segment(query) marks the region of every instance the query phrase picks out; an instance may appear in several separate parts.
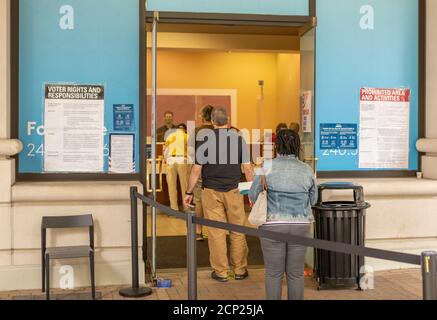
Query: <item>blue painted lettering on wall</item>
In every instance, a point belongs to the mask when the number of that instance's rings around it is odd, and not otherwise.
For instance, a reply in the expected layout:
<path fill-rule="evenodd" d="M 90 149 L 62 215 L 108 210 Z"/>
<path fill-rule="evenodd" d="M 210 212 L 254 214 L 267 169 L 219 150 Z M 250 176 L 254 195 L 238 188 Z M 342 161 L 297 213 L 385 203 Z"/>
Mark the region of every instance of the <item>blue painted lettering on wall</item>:
<path fill-rule="evenodd" d="M 58 83 L 81 84 L 97 83 L 105 85 L 105 144 L 103 152 L 105 156 L 105 171 L 108 171 L 109 135 L 113 129 L 113 106 L 121 101 L 128 101 L 133 105 L 134 119 L 134 132 L 138 137 L 139 119 L 139 15 L 138 0 L 47 0 L 43 1 L 20 0 L 20 48 L 19 137 L 24 145 L 24 150 L 19 157 L 19 173 L 39 173 L 43 171 L 44 97 L 44 83 Z M 136 162 L 139 163 L 138 152 L 136 152 Z M 137 139 L 136 148 L 140 147 Z"/>

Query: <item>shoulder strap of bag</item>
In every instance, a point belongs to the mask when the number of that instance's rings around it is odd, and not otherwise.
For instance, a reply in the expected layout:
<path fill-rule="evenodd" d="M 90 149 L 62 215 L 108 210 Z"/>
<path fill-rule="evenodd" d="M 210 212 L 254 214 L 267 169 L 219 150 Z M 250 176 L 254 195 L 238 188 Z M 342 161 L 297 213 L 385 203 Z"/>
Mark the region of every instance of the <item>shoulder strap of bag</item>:
<path fill-rule="evenodd" d="M 262 184 L 263 191 L 267 191 L 268 189 L 267 183 L 265 175 L 263 175 L 261 176 Z"/>

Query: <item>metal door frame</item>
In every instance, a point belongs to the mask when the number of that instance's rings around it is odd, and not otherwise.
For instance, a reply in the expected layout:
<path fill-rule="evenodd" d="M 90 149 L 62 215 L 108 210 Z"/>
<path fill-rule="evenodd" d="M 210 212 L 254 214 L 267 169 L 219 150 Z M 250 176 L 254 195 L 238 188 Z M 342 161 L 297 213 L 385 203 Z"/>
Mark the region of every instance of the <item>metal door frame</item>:
<path fill-rule="evenodd" d="M 151 124 L 152 128 L 151 181 L 151 195 L 156 201 L 157 180 L 156 175 L 157 171 L 156 150 L 157 143 L 156 136 L 157 86 L 157 71 L 158 67 L 157 54 L 157 44 L 159 23 L 176 24 L 198 24 L 217 25 L 240 26 L 258 26 L 281 27 L 300 27 L 299 36 L 302 36 L 317 25 L 316 12 L 316 0 L 309 0 L 309 16 L 289 16 L 241 14 L 224 14 L 202 13 L 162 12 L 154 12 L 148 11 L 145 7 L 145 18 L 144 29 L 148 23 L 152 25 L 152 86 L 152 118 Z M 152 208 L 151 231 L 152 240 L 151 247 L 151 262 L 148 258 L 147 243 L 147 232 L 146 227 L 143 233 L 143 257 L 146 267 L 146 274 L 153 282 L 157 280 L 156 256 L 157 240 L 157 221 L 156 208 Z M 148 176 L 147 167 L 146 165 L 146 177 Z M 144 134 L 147 136 L 147 129 Z M 147 33 L 143 36 L 147 38 Z M 144 208 L 145 213 L 148 208 Z"/>

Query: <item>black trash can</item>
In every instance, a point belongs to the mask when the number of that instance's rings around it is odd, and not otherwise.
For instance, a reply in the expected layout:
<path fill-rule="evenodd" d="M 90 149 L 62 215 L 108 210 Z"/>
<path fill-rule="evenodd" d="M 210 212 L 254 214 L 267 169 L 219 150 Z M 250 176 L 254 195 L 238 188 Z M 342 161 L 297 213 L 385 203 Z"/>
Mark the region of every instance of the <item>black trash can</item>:
<path fill-rule="evenodd" d="M 357 184 L 336 182 L 332 183 L 321 184 L 318 189 L 318 202 L 313 208 L 315 220 L 315 238 L 325 240 L 350 244 L 353 245 L 364 246 L 365 240 L 365 222 L 366 210 L 371 206 L 364 201 L 364 196 L 363 187 Z M 360 271 L 364 264 L 364 257 L 315 249 L 315 274 L 317 278 L 318 285 L 318 289 L 355 287 L 356 285 L 360 290 Z M 349 190 L 353 191 L 354 201 L 339 201 L 323 202 L 323 190 Z"/>

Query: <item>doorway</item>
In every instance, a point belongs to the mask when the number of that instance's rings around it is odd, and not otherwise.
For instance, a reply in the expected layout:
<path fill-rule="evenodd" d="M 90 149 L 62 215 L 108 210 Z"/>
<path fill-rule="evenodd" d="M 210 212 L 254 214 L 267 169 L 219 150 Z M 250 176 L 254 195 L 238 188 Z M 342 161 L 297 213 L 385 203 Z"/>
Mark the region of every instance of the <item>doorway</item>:
<path fill-rule="evenodd" d="M 164 113 L 172 112 L 174 126 L 191 120 L 198 124 L 199 110 L 206 104 L 228 108 L 232 125 L 240 129 L 258 129 L 275 131 L 278 124 L 283 123 L 288 126 L 292 123 L 299 124 L 303 147 L 303 159 L 316 170 L 317 162 L 314 155 L 314 70 L 314 34 L 315 20 L 310 17 L 272 17 L 231 15 L 167 14 L 149 13 L 147 23 L 147 61 L 147 109 L 148 145 L 147 164 L 148 190 L 161 203 L 169 205 L 165 163 L 163 159 L 162 145 L 152 133 L 164 123 Z M 156 269 L 185 267 L 185 256 L 180 254 L 185 251 L 185 223 L 162 215 L 152 209 L 150 222 L 151 234 L 148 245 L 152 278 L 156 278 Z M 257 239 L 248 239 L 250 255 L 249 265 L 262 265 L 262 254 Z M 207 245 L 199 243 L 199 267 L 209 267 Z M 179 201 L 183 198 L 179 189 Z"/>

